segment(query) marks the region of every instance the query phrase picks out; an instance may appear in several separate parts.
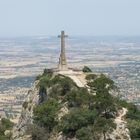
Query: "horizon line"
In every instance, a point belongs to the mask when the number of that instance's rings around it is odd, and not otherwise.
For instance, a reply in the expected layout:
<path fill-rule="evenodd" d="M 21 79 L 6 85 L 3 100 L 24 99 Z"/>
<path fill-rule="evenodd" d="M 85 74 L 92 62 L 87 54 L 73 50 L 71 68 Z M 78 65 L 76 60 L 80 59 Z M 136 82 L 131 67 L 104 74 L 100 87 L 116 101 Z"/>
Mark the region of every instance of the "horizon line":
<path fill-rule="evenodd" d="M 82 34 L 80 35 L 68 34 L 69 37 L 140 37 L 140 33 L 139 35 L 116 35 L 118 34 L 114 35 L 116 34 L 112 35 L 114 34 L 110 35 L 105 34 L 107 35 L 84 35 Z M 8 38 L 6 39 L 10 38 L 8 39 L 12 38 L 10 39 L 15 38 L 24 38 L 39 37 L 56 37 L 56 39 L 58 35 L 56 34 L 57 35 L 52 34 L 54 35 L 50 35 L 44 34 L 46 35 L 26 35 L 12 36 L 0 36 L 0 39 L 4 39 Z"/>

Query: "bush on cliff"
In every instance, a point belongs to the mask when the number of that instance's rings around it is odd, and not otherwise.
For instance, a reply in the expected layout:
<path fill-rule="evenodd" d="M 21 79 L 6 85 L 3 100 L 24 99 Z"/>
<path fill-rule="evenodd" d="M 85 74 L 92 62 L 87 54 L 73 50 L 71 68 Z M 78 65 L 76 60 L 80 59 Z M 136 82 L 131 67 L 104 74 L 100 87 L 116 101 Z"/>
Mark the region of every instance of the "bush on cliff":
<path fill-rule="evenodd" d="M 52 98 L 49 99 L 45 102 L 44 102 L 36 107 L 34 110 L 34 123 L 40 125 L 38 126 L 44 127 L 49 133 L 52 130 L 55 125 L 57 125 L 57 119 L 56 121 L 57 112 L 59 108 L 59 106 L 58 102 L 54 99 L 50 99 Z"/>
<path fill-rule="evenodd" d="M 89 67 L 85 66 L 83 66 L 85 67 L 81 70 L 86 73 L 92 72 L 92 71 Z"/>
<path fill-rule="evenodd" d="M 7 130 L 11 130 L 14 124 L 8 119 L 3 118 L 2 120 L 1 118 L 0 125 L 0 140 L 10 140 L 11 138 L 11 133 L 10 133 L 7 135 L 5 135 L 5 131 Z"/>
<path fill-rule="evenodd" d="M 61 129 L 60 130 L 65 134 L 71 137 L 74 136 L 75 136 L 77 130 L 81 129 L 82 127 L 86 127 L 86 126 L 94 124 L 95 119 L 97 115 L 97 114 L 96 110 L 92 110 L 80 108 L 72 108 L 69 113 L 70 114 L 65 115 L 62 119 L 61 123 L 60 124 Z"/>

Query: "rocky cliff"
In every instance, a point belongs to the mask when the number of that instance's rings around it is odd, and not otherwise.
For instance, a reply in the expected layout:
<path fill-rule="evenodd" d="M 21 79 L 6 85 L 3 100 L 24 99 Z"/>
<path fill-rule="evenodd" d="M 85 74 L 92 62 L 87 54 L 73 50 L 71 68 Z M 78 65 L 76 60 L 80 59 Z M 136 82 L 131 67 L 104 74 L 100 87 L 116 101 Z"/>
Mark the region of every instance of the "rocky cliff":
<path fill-rule="evenodd" d="M 39 81 L 36 81 L 28 92 L 27 95 L 27 96 L 23 104 L 21 115 L 19 119 L 18 124 L 14 127 L 13 132 L 13 139 L 16 140 L 21 140 L 19 139 L 23 140 L 25 139 L 29 140 L 30 138 L 29 136 L 25 136 L 25 131 L 26 133 L 27 128 L 31 123 L 32 125 L 33 109 L 38 103 L 39 101 L 39 91 L 36 86 L 38 82 Z"/>

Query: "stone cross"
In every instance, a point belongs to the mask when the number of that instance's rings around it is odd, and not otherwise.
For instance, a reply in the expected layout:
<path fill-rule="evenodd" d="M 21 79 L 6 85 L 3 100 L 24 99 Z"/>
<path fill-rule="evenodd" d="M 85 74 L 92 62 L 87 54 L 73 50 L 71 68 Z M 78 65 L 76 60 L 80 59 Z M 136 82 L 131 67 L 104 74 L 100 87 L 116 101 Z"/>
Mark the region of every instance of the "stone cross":
<path fill-rule="evenodd" d="M 59 70 L 67 70 L 68 68 L 67 69 L 67 64 L 65 52 L 65 38 L 69 36 L 65 35 L 65 32 L 63 31 L 61 31 L 61 35 L 57 36 L 60 38 L 61 38 L 61 51 L 59 59 L 59 67 L 58 65 Z"/>

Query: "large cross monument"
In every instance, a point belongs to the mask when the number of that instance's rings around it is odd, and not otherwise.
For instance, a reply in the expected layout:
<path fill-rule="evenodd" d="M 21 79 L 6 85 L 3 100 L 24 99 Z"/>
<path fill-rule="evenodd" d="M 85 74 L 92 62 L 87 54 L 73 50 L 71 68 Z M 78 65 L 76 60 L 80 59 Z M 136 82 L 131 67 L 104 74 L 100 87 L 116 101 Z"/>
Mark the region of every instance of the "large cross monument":
<path fill-rule="evenodd" d="M 61 35 L 57 36 L 60 38 L 61 38 L 61 50 L 60 54 L 59 61 L 58 69 L 61 71 L 63 71 L 68 70 L 66 58 L 65 51 L 65 38 L 69 36 L 65 35 L 65 32 L 63 31 L 61 31 Z"/>

